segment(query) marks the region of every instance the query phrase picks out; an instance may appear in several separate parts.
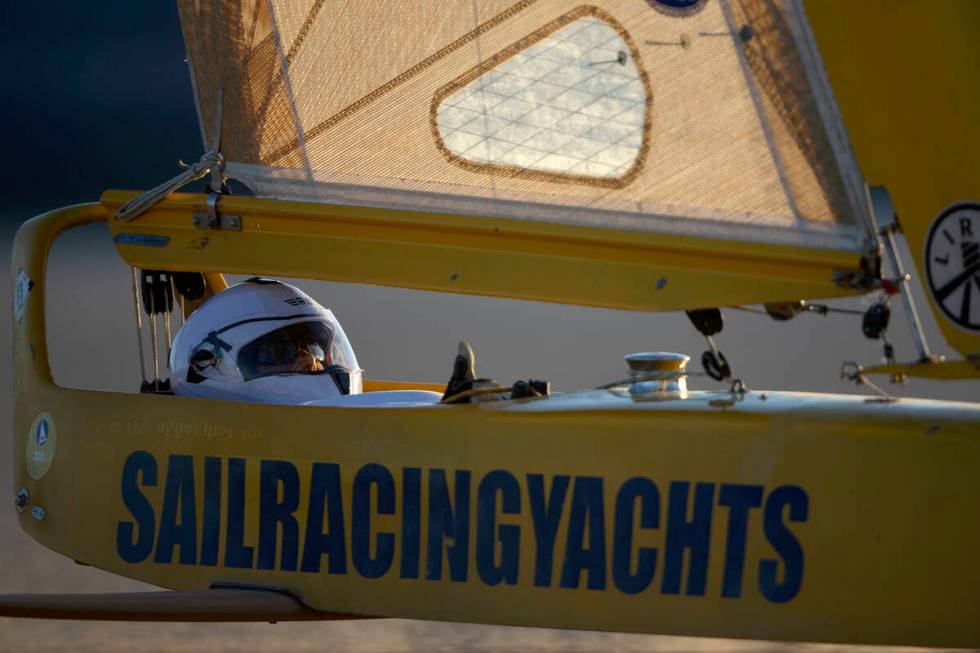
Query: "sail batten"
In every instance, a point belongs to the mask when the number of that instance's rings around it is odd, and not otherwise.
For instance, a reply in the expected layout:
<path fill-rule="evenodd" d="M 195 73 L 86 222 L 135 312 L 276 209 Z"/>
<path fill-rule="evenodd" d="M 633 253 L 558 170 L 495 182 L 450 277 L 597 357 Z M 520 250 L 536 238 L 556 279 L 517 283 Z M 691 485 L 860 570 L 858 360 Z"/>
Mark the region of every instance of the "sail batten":
<path fill-rule="evenodd" d="M 597 0 L 587 3 L 552 0 L 450 0 L 395 3 L 307 0 L 181 0 L 181 14 L 204 125 L 220 109 L 227 171 L 260 196 L 524 220 L 860 252 L 866 252 L 870 235 L 861 193 L 862 184 L 797 0 L 704 0 L 678 3 L 659 0 Z"/>

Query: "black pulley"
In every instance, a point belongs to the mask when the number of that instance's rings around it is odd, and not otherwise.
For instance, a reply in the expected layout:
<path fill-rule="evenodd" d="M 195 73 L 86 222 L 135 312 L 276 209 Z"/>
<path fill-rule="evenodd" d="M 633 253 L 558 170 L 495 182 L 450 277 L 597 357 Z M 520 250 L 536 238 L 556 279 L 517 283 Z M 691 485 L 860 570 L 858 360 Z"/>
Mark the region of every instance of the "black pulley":
<path fill-rule="evenodd" d="M 512 387 L 511 398 L 518 399 L 531 397 L 546 396 L 550 394 L 550 382 L 542 380 L 528 379 L 530 380 L 520 380 L 515 382 Z"/>
<path fill-rule="evenodd" d="M 171 395 L 173 394 L 169 378 L 164 380 L 158 380 L 148 381 L 144 380 L 141 385 L 140 392 L 143 394 L 152 394 Z"/>
<path fill-rule="evenodd" d="M 878 302 L 869 308 L 863 317 L 862 324 L 862 331 L 865 336 L 870 339 L 879 339 L 888 326 L 890 311 L 889 307 L 884 302 Z"/>
<path fill-rule="evenodd" d="M 206 285 L 204 275 L 198 272 L 176 272 L 171 274 L 176 292 L 188 301 L 197 301 L 204 297 L 206 290 Z"/>
<path fill-rule="evenodd" d="M 173 287 L 169 273 L 165 271 L 141 270 L 140 282 L 143 308 L 148 315 L 170 313 L 173 308 Z"/>
<path fill-rule="evenodd" d="M 692 323 L 701 334 L 707 337 L 713 336 L 721 331 L 723 327 L 723 320 L 721 312 L 718 308 L 709 308 L 686 311 L 686 313 Z"/>
<path fill-rule="evenodd" d="M 704 352 L 701 358 L 702 367 L 708 376 L 717 381 L 721 381 L 731 377 L 731 369 L 725 357 L 720 351 L 716 352 L 709 350 Z"/>

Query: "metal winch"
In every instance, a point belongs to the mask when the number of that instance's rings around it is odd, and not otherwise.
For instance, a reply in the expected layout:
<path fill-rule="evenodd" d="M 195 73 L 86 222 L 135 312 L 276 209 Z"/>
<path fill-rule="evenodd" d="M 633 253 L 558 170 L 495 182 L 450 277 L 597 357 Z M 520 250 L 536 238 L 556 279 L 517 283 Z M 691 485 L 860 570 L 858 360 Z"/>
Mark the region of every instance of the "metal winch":
<path fill-rule="evenodd" d="M 667 352 L 640 352 L 627 355 L 625 359 L 629 367 L 631 383 L 629 389 L 630 394 L 636 397 L 663 398 L 683 398 L 687 391 L 685 368 L 691 357 L 682 354 Z"/>

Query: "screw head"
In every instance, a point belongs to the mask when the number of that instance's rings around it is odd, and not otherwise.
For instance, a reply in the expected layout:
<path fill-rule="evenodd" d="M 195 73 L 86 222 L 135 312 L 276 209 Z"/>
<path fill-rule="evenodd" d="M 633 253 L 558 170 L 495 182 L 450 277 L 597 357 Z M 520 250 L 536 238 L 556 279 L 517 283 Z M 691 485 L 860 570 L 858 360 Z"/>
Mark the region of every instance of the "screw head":
<path fill-rule="evenodd" d="M 24 512 L 29 502 L 29 492 L 25 489 L 21 489 L 14 498 L 14 502 L 18 512 Z"/>

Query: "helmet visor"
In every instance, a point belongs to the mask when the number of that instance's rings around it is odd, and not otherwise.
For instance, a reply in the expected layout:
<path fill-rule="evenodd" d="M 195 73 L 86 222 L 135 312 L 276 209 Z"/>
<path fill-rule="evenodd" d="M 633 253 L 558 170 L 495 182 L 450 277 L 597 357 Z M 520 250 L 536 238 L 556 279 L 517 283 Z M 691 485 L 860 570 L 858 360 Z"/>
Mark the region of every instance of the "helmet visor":
<path fill-rule="evenodd" d="M 319 319 L 287 325 L 259 337 L 242 347 L 238 355 L 238 366 L 245 381 L 266 376 L 288 374 L 317 374 L 342 368 L 349 371 L 357 367 L 349 345 L 343 335 L 338 338 L 332 325 Z"/>

